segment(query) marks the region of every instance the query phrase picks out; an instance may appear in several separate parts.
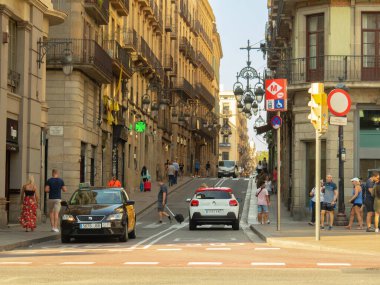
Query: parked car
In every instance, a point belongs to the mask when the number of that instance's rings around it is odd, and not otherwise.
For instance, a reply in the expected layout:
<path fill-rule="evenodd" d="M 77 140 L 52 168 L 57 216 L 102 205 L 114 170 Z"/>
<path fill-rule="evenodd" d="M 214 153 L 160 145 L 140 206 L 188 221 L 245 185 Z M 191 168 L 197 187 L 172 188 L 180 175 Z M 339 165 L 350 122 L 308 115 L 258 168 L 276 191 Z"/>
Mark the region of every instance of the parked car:
<path fill-rule="evenodd" d="M 220 188 L 201 188 L 196 191 L 192 199 L 188 199 L 189 205 L 189 230 L 195 230 L 198 225 L 218 225 L 222 224 L 227 225 L 232 225 L 233 230 L 239 230 L 239 203 L 237 199 L 234 195 L 231 188 L 218 187 Z"/>
<path fill-rule="evenodd" d="M 136 216 L 134 206 L 135 202 L 130 200 L 126 192 L 123 188 L 93 187 L 85 187 L 75 191 L 69 201 L 62 201 L 61 203 L 64 208 L 63 214 L 61 218 L 61 241 L 64 243 L 70 242 L 71 238 L 76 238 L 85 237 L 89 238 L 97 236 L 106 237 L 117 237 L 120 241 L 125 242 L 130 238 L 136 238 Z"/>

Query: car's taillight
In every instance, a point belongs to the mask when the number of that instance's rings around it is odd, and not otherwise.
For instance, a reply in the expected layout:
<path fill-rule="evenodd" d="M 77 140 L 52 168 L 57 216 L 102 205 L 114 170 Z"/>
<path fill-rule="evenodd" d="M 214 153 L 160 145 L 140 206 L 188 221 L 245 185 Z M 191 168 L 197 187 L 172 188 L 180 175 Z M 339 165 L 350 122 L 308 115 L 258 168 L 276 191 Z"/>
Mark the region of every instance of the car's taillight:
<path fill-rule="evenodd" d="M 238 206 L 238 204 L 237 200 L 233 199 L 234 200 L 230 200 L 229 203 L 230 206 Z"/>
<path fill-rule="evenodd" d="M 199 205 L 199 201 L 197 200 L 192 200 L 191 202 L 191 206 L 194 207 L 200 206 Z"/>

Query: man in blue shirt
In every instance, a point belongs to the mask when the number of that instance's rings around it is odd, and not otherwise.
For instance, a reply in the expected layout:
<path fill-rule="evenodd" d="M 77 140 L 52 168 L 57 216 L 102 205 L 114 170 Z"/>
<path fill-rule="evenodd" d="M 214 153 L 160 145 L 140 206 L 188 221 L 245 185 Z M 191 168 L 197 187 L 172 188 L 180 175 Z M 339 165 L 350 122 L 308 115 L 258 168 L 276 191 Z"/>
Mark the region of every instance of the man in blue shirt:
<path fill-rule="evenodd" d="M 49 178 L 46 183 L 45 188 L 45 192 L 49 193 L 48 205 L 50 217 L 51 227 L 53 232 L 59 232 L 58 226 L 59 222 L 59 214 L 61 207 L 61 191 L 66 192 L 67 190 L 66 186 L 65 186 L 64 182 L 59 176 L 58 170 L 54 169 L 52 171 L 52 178 Z"/>
<path fill-rule="evenodd" d="M 324 200 L 322 204 L 321 213 L 321 228 L 323 231 L 324 227 L 325 214 L 328 213 L 328 219 L 326 219 L 329 225 L 328 230 L 331 230 L 333 225 L 334 217 L 334 207 L 337 201 L 338 193 L 337 189 L 337 185 L 332 181 L 332 175 L 328 174 L 326 178 L 326 182 L 322 191 L 324 194 Z"/>
<path fill-rule="evenodd" d="M 362 193 L 363 197 L 363 204 L 366 209 L 367 213 L 366 219 L 367 227 L 367 232 L 373 232 L 376 230 L 375 229 L 371 227 L 372 223 L 372 218 L 374 215 L 374 199 L 372 195 L 371 194 L 376 184 L 379 183 L 379 172 L 375 171 L 373 171 L 371 176 L 367 181 Z"/>

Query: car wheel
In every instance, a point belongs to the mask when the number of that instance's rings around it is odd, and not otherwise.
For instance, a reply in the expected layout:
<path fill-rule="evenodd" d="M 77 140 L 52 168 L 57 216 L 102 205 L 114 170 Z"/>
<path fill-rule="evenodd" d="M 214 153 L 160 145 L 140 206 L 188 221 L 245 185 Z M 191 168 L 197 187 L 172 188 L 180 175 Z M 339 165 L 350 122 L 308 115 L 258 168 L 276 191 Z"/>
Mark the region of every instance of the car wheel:
<path fill-rule="evenodd" d="M 127 242 L 129 237 L 128 234 L 128 225 L 127 222 L 124 228 L 124 231 L 122 236 L 120 236 L 119 241 L 122 242 Z"/>
<path fill-rule="evenodd" d="M 222 176 L 220 175 L 218 175 L 218 178 L 222 178 Z"/>
<path fill-rule="evenodd" d="M 235 230 L 239 230 L 239 219 L 236 219 L 232 225 L 232 229 Z"/>
<path fill-rule="evenodd" d="M 191 231 L 196 230 L 196 225 L 190 218 L 189 223 L 189 230 Z"/>
<path fill-rule="evenodd" d="M 71 240 L 70 236 L 61 234 L 61 242 L 64 243 L 69 243 Z"/>

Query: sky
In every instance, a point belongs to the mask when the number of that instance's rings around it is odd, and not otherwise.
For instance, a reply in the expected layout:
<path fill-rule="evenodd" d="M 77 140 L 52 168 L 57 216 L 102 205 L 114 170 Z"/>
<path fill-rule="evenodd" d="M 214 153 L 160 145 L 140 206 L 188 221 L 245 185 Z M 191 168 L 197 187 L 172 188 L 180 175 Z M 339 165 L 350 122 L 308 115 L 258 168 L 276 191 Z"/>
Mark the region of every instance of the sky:
<path fill-rule="evenodd" d="M 250 40 L 251 44 L 258 47 L 260 42 L 264 42 L 265 38 L 265 25 L 268 19 L 267 0 L 209 0 L 215 14 L 218 31 L 221 37 L 223 52 L 223 58 L 221 63 L 220 78 L 221 91 L 227 91 L 232 90 L 233 85 L 236 81 L 236 73 L 246 66 L 247 56 L 247 51 L 239 48 L 247 46 L 247 41 Z M 255 132 L 253 128 L 255 116 L 249 122 L 249 138 L 254 140 L 257 150 L 262 151 L 268 148 L 262 136 L 256 136 Z M 258 72 L 262 73 L 267 63 L 263 58 L 263 54 L 259 51 L 253 50 L 251 54 L 252 67 L 256 69 Z M 266 115 L 262 112 L 262 116 L 265 120 Z"/>

